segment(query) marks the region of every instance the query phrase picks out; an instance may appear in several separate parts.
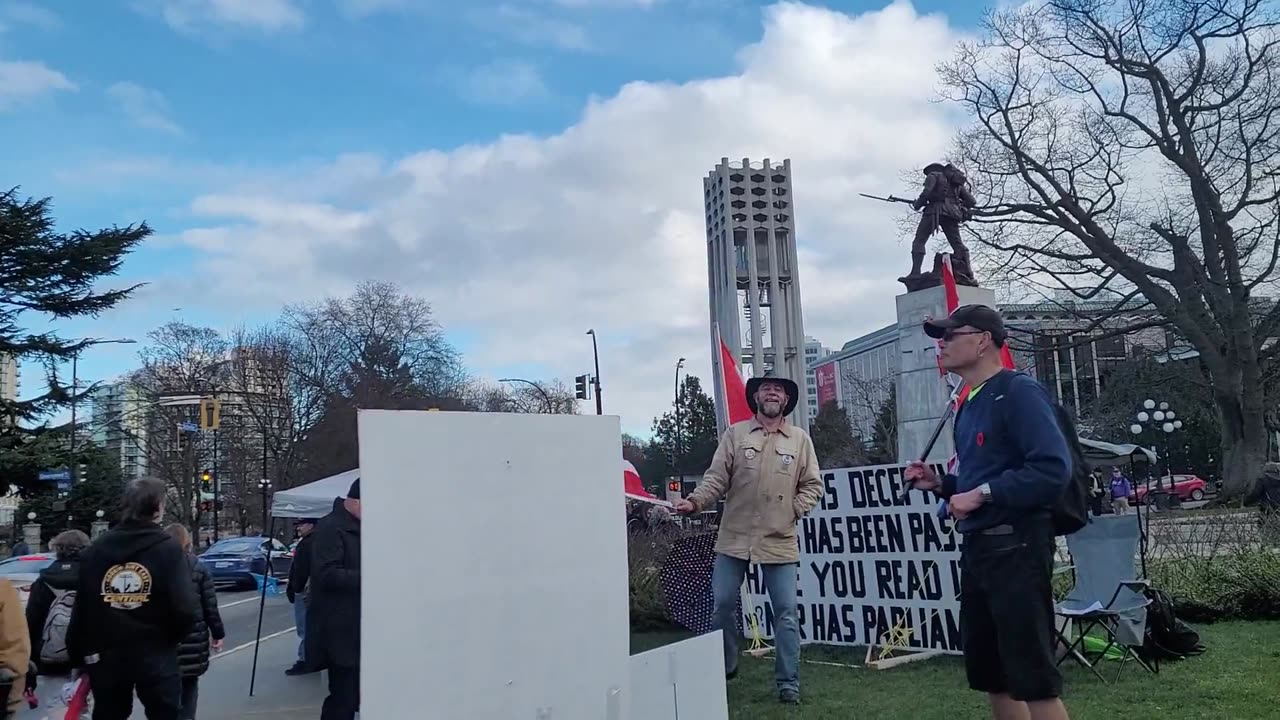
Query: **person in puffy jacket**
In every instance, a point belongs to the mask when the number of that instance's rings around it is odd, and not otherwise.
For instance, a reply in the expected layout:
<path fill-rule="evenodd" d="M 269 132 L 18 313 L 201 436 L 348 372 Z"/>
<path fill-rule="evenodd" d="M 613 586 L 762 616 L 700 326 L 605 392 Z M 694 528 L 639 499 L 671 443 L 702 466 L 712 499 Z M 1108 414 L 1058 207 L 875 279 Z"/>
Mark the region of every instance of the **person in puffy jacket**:
<path fill-rule="evenodd" d="M 56 557 L 55 562 L 42 570 L 37 580 L 32 584 L 25 613 L 31 641 L 31 659 L 36 665 L 40 674 L 60 674 L 70 669 L 71 660 L 67 647 L 67 633 L 80 574 L 80 554 L 91 542 L 86 534 L 78 530 L 68 530 L 57 535 L 49 544 Z"/>
<path fill-rule="evenodd" d="M 201 610 L 200 616 L 185 639 L 178 645 L 178 661 L 182 682 L 180 720 L 195 720 L 198 699 L 198 680 L 209 668 L 211 650 L 216 652 L 221 650 L 225 632 L 219 610 L 215 587 L 207 567 L 192 552 L 192 539 L 186 527 L 180 524 L 172 524 L 165 528 L 166 532 L 179 542 L 185 552 Z"/>

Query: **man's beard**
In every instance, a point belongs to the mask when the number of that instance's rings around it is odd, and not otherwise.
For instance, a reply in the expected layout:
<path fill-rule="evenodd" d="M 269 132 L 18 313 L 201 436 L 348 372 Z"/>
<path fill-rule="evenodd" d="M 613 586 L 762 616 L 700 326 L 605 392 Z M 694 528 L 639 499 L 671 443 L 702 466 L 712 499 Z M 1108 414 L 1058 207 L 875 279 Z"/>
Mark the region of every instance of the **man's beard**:
<path fill-rule="evenodd" d="M 783 408 L 782 404 L 773 401 L 769 401 L 761 404 L 760 409 L 761 414 L 766 417 L 772 419 L 781 416 Z"/>

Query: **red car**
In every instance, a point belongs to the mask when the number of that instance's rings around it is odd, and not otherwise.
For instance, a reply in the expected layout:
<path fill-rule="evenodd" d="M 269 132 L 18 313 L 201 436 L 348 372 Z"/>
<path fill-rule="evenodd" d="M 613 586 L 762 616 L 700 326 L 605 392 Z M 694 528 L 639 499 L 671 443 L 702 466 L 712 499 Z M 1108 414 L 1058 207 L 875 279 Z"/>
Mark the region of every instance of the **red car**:
<path fill-rule="evenodd" d="M 1169 482 L 1167 477 L 1161 479 L 1161 489 L 1167 492 L 1171 491 L 1181 501 L 1198 501 L 1203 500 L 1206 494 L 1207 483 L 1196 475 L 1173 475 L 1173 487 L 1169 488 Z M 1135 503 L 1143 503 L 1148 491 L 1155 488 L 1155 482 L 1153 481 L 1146 485 L 1137 487 L 1133 499 Z"/>

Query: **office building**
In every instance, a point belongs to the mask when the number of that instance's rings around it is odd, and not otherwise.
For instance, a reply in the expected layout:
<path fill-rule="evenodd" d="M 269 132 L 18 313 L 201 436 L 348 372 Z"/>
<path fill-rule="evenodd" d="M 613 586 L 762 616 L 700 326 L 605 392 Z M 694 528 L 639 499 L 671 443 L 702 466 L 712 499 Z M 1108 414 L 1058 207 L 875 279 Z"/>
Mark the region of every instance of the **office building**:
<path fill-rule="evenodd" d="M 804 348 L 805 354 L 806 380 L 807 391 L 806 404 L 811 422 L 817 416 L 821 406 L 818 400 L 818 388 L 814 368 L 819 362 L 833 354 L 831 349 L 821 344 L 817 339 L 806 336 Z"/>
<path fill-rule="evenodd" d="M 99 386 L 93 393 L 88 433 L 95 444 L 119 456 L 121 472 L 126 480 L 146 475 L 148 471 L 148 437 L 150 421 L 146 396 L 137 386 L 125 380 Z"/>
<path fill-rule="evenodd" d="M 20 390 L 18 364 L 17 359 L 9 355 L 0 354 L 0 399 L 4 400 L 17 401 Z"/>
<path fill-rule="evenodd" d="M 1149 328 L 1106 338 L 1107 329 L 1133 324 L 1155 313 L 1148 307 L 1117 316 L 1085 336 L 1080 333 L 1094 323 L 1092 318 L 1112 309 L 1112 303 L 1057 299 L 1040 303 L 1008 304 L 1000 306 L 1010 333 L 1010 344 L 1018 368 L 1036 376 L 1064 406 L 1079 413 L 1104 391 L 1109 369 L 1128 360 L 1165 354 L 1178 357 L 1186 345 L 1164 328 Z M 848 412 L 853 427 L 860 436 L 868 439 L 881 408 L 889 401 L 899 362 L 898 329 L 895 323 L 850 341 L 814 367 L 819 405 L 834 399 Z"/>

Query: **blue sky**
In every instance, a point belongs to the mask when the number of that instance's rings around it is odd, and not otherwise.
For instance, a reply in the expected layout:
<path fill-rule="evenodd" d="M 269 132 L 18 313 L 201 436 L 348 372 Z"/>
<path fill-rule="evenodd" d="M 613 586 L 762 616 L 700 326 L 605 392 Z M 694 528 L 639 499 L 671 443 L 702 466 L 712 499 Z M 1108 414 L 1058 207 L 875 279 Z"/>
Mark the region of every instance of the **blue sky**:
<path fill-rule="evenodd" d="M 804 157 L 784 118 L 763 130 L 732 121 L 690 147 L 675 147 L 687 120 L 733 109 L 726 92 L 761 93 L 781 82 L 771 68 L 787 68 L 800 86 L 821 75 L 796 101 L 830 107 L 834 117 L 877 123 L 866 106 L 849 108 L 849 98 L 891 97 L 913 119 L 912 104 L 929 102 L 930 87 L 858 87 L 858 68 L 902 47 L 904 65 L 921 78 L 980 12 L 975 4 L 835 2 L 810 6 L 735 0 L 515 0 L 459 3 L 430 0 L 134 0 L 65 3 L 0 0 L 0 86 L 0 129 L 7 144 L 0 183 L 53 199 L 64 229 L 149 221 L 157 236 L 129 258 L 120 282 L 150 282 L 135 299 L 99 320 L 61 323 L 64 334 L 138 338 L 170 318 L 222 328 L 271 319 L 281 302 L 313 299 L 370 278 L 404 281 L 436 304 L 449 334 L 484 374 L 525 373 L 569 379 L 590 361 L 585 327 L 600 325 L 607 394 L 614 385 L 625 427 L 641 431 L 666 400 L 645 400 L 671 357 L 706 357 L 705 292 L 699 297 L 698 176 L 722 157 L 761 152 Z M 649 146 L 611 175 L 638 177 L 633 202 L 613 208 L 618 191 L 594 204 L 611 209 L 604 218 L 551 176 L 506 187 L 498 209 L 443 214 L 491 186 L 533 162 L 588 173 L 624 154 L 625 134 L 648 137 Z M 624 298 L 606 311 L 596 308 L 612 287 L 625 295 L 629 277 L 606 275 L 607 254 L 593 255 L 599 229 L 617 220 L 619 227 L 645 227 L 627 247 L 651 245 L 657 276 L 673 283 L 661 298 Z M 859 321 L 833 320 L 845 296 L 807 298 L 806 311 L 834 346 L 886 319 L 885 312 Z M 830 124 L 832 153 L 845 153 L 851 178 L 892 177 L 891 162 L 864 148 L 838 149 L 844 132 Z M 134 347 L 98 347 L 86 354 L 80 370 L 89 381 L 107 378 L 132 366 Z M 824 245 L 844 221 L 818 196 L 810 216 L 814 258 L 842 252 Z M 689 199 L 652 193 L 639 165 L 690 164 L 678 179 Z M 582 266 L 563 278 L 564 253 L 525 257 L 526 245 L 549 247 L 577 231 L 582 225 Z M 938 123 L 899 158 L 904 169 L 940 147 L 950 126 L 940 109 Z M 410 210 L 442 193 L 430 183 L 445 181 L 455 196 L 429 221 L 455 229 L 426 231 Z M 918 31 L 943 47 L 886 41 L 873 57 L 868 37 Z M 546 308 L 523 303 L 487 308 L 506 289 L 548 298 Z M 648 114 L 672 119 L 670 141 L 651 126 L 628 128 L 628 120 Z M 562 202 L 553 218 L 520 230 L 519 219 Z M 41 377 L 31 368 L 23 376 L 30 392 Z M 494 215 L 498 230 L 468 221 Z M 887 292 L 877 278 L 864 292 Z M 557 295 L 568 277 L 575 294 Z M 280 254 L 262 255 L 279 238 Z"/>

